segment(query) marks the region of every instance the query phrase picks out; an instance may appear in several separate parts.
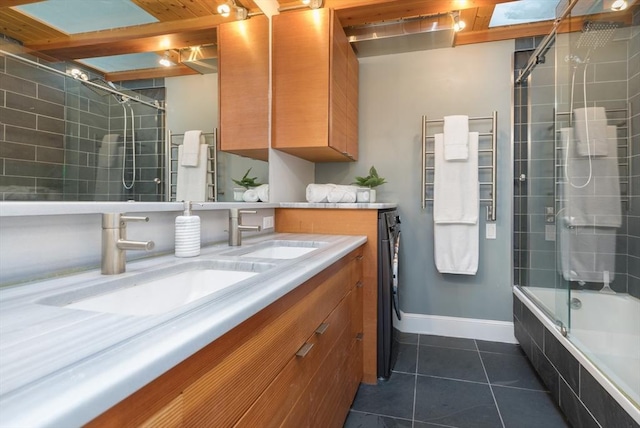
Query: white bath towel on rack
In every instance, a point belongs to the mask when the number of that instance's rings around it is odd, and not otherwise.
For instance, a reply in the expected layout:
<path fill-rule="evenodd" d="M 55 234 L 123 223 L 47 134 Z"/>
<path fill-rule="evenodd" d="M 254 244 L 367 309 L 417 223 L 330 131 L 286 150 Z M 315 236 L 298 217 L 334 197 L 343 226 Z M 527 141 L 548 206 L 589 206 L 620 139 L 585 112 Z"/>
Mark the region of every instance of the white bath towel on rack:
<path fill-rule="evenodd" d="M 568 281 L 580 281 L 601 283 L 605 282 L 604 272 L 608 272 L 608 280 L 612 282 L 615 276 L 616 243 L 617 229 L 608 227 L 568 227 L 562 224 L 560 234 L 560 264 L 564 279 Z"/>
<path fill-rule="evenodd" d="M 200 153 L 200 145 L 205 144 L 205 140 L 201 130 L 191 130 L 185 132 L 182 146 L 183 146 L 182 154 L 180 157 L 180 165 L 186 167 L 197 167 L 199 163 Z M 203 162 L 207 162 L 205 157 Z"/>
<path fill-rule="evenodd" d="M 469 136 L 469 154 L 467 160 L 453 161 L 445 161 L 444 156 L 444 145 L 443 134 L 435 134 L 434 163 L 434 221 L 441 224 L 450 223 L 458 223 L 473 224 L 477 223 L 479 212 L 478 154 L 478 132 L 471 132 Z"/>
<path fill-rule="evenodd" d="M 610 153 L 612 154 L 617 152 L 610 152 L 607 142 L 607 122 L 606 111 L 604 107 L 590 107 L 574 109 L 575 124 L 577 141 L 577 152 L 580 157 L 593 156 L 597 157 L 602 156 L 606 156 Z"/>
<path fill-rule="evenodd" d="M 569 148 L 566 159 L 566 176 L 563 191 L 567 200 L 565 220 L 570 226 L 585 226 L 618 227 L 622 225 L 620 185 L 619 169 L 617 155 L 617 130 L 615 126 L 607 126 L 607 150 L 610 155 L 602 157 L 589 158 L 578 155 L 572 128 L 561 128 L 562 143 L 564 148 Z"/>
<path fill-rule="evenodd" d="M 479 204 L 478 159 L 478 132 L 469 133 L 469 152 L 468 159 L 463 161 L 445 161 L 444 156 L 444 139 L 443 134 L 435 134 L 434 163 L 434 256 L 437 269 L 440 273 L 473 275 L 477 273 L 479 257 L 479 224 L 478 220 Z"/>
<path fill-rule="evenodd" d="M 444 135 L 444 160 L 465 160 L 468 158 L 469 150 L 469 119 L 467 115 L 451 115 L 444 117 L 444 123 L 443 127 Z"/>
<path fill-rule="evenodd" d="M 181 160 L 183 155 L 184 145 L 178 146 L 178 164 L 176 182 L 176 201 L 208 201 L 208 193 L 207 189 L 208 185 L 212 183 L 212 178 L 210 173 L 208 173 L 208 152 L 209 148 L 207 144 L 199 144 L 199 156 L 203 161 L 198 163 L 197 167 L 186 167 L 182 165 Z"/>

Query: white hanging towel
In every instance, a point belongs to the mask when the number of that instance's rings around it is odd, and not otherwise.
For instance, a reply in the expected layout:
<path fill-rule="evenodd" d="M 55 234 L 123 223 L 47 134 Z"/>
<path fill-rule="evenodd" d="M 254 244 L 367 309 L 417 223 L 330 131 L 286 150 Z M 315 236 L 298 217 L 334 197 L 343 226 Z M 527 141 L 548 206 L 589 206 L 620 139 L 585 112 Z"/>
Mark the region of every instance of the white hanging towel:
<path fill-rule="evenodd" d="M 574 109 L 575 124 L 577 141 L 577 152 L 579 156 L 587 157 L 588 156 L 606 156 L 610 153 L 613 154 L 618 152 L 610 152 L 607 142 L 607 122 L 606 111 L 604 107 L 590 107 Z"/>
<path fill-rule="evenodd" d="M 617 229 L 608 227 L 568 227 L 562 226 L 560 233 L 560 264 L 564 279 L 568 281 L 579 281 L 600 283 L 613 281 L 615 274 L 616 243 Z M 605 272 L 608 272 L 608 279 L 605 278 Z"/>
<path fill-rule="evenodd" d="M 571 128 L 562 128 L 560 133 L 565 151 L 568 143 L 568 153 L 567 162 L 565 166 L 569 181 L 563 188 L 567 201 L 565 220 L 570 226 L 583 226 L 620 227 L 622 224 L 619 169 L 617 155 L 617 130 L 615 126 L 607 126 L 607 151 L 610 155 L 594 158 L 582 157 L 578 152 Z"/>
<path fill-rule="evenodd" d="M 479 212 L 478 167 L 478 132 L 471 132 L 469 136 L 469 155 L 467 160 L 445 161 L 443 154 L 443 134 L 435 134 L 434 195 L 434 221 L 439 224 L 456 223 L 473 224 L 477 223 Z"/>
<path fill-rule="evenodd" d="M 198 163 L 198 166 L 194 167 L 183 166 L 181 162 L 184 148 L 184 144 L 178 147 L 178 164 L 176 182 L 176 201 L 208 201 L 207 185 L 212 183 L 211 174 L 207 173 L 207 165 L 209 162 L 204 160 L 207 160 L 208 149 L 208 145 L 204 144 L 199 144 L 199 156 L 203 161 Z"/>
<path fill-rule="evenodd" d="M 468 159 L 461 161 L 445 161 L 444 156 L 444 134 L 436 134 L 434 153 L 435 160 L 434 169 L 434 253 L 436 267 L 440 273 L 473 275 L 477 274 L 479 255 L 479 224 L 478 220 L 479 206 L 478 161 L 478 132 L 469 133 L 469 142 Z"/>
<path fill-rule="evenodd" d="M 182 146 L 183 148 L 182 155 L 180 158 L 180 165 L 187 167 L 197 167 L 199 163 L 201 144 L 206 144 L 201 130 L 191 130 L 185 132 Z"/>
<path fill-rule="evenodd" d="M 444 160 L 467 160 L 469 150 L 468 143 L 469 133 L 468 116 L 464 115 L 453 115 L 444 117 Z"/>

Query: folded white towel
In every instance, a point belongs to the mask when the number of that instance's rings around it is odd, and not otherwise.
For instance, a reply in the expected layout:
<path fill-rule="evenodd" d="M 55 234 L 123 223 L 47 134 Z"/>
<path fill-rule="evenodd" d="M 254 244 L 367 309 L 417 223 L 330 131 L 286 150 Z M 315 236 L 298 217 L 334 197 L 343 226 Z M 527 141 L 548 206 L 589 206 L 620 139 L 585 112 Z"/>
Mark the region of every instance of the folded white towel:
<path fill-rule="evenodd" d="M 606 111 L 604 107 L 590 107 L 574 109 L 575 126 L 577 139 L 577 153 L 581 156 L 605 156 L 609 153 L 607 141 L 607 122 Z"/>
<path fill-rule="evenodd" d="M 269 200 L 269 185 L 267 184 L 263 184 L 255 188 L 256 191 L 259 199 L 262 202 L 268 202 Z"/>
<path fill-rule="evenodd" d="M 187 167 L 197 167 L 199 162 L 200 147 L 201 143 L 204 143 L 201 130 L 193 130 L 185 132 L 184 136 L 182 153 L 179 157 L 180 165 Z"/>
<path fill-rule="evenodd" d="M 306 188 L 306 198 L 308 202 L 315 203 L 325 203 L 328 201 L 327 199 L 329 192 L 336 186 L 333 184 L 315 184 L 311 183 Z"/>
<path fill-rule="evenodd" d="M 464 160 L 468 158 L 468 139 L 469 135 L 468 116 L 464 115 L 453 115 L 444 117 L 444 160 Z"/>
<path fill-rule="evenodd" d="M 178 162 L 176 182 L 176 201 L 208 201 L 208 196 L 207 185 L 212 182 L 211 174 L 207 172 L 207 166 L 208 162 L 199 162 L 198 167 L 187 167 L 183 166 Z M 204 144 L 199 145 L 200 152 L 199 157 L 203 159 L 207 159 L 208 145 Z M 178 147 L 178 159 L 180 159 L 183 151 L 183 144 Z"/>
<path fill-rule="evenodd" d="M 357 192 L 357 187 L 353 186 L 343 185 L 335 185 L 329 192 L 327 196 L 327 202 L 332 203 L 352 203 L 356 202 Z"/>
<path fill-rule="evenodd" d="M 246 202 L 258 202 L 259 199 L 258 194 L 254 187 L 250 189 L 247 189 L 243 194 L 243 200 Z"/>
<path fill-rule="evenodd" d="M 474 224 L 478 221 L 479 207 L 478 160 L 478 132 L 473 132 L 469 134 L 469 152 L 467 161 L 448 162 L 444 158 L 444 141 L 443 134 L 435 134 L 434 163 L 434 222 L 439 223 L 455 223 Z"/>
<path fill-rule="evenodd" d="M 564 279 L 568 281 L 578 281 L 604 283 L 604 272 L 609 271 L 609 281 L 613 281 L 615 269 L 615 252 L 617 232 L 615 228 L 601 227 L 567 227 L 563 225 L 560 234 L 560 264 Z"/>
<path fill-rule="evenodd" d="M 572 128 L 561 128 L 561 135 L 563 146 L 568 149 L 565 167 L 569 182 L 564 185 L 562 189 L 567 200 L 567 206 L 565 220 L 570 226 L 587 226 L 618 227 L 622 226 L 619 167 L 617 156 L 617 131 L 615 126 L 607 126 L 608 137 L 607 142 L 609 156 L 593 158 L 584 157 L 577 154 L 575 148 L 576 144 Z"/>

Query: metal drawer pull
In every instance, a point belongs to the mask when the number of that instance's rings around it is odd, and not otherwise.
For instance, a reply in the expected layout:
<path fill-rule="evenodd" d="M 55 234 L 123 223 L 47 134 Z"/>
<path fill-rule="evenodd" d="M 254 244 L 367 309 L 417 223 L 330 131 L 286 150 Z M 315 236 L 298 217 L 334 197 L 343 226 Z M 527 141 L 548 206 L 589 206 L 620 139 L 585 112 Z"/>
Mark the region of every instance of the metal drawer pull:
<path fill-rule="evenodd" d="M 361 288 L 363 287 L 363 283 L 362 281 L 358 281 L 355 285 L 357 288 Z"/>
<path fill-rule="evenodd" d="M 356 261 L 357 260 L 359 261 L 363 259 L 363 255 L 359 255 L 356 257 Z"/>
<path fill-rule="evenodd" d="M 363 335 L 364 337 L 363 333 L 358 333 L 356 336 L 356 340 L 361 341 L 363 340 Z"/>
<path fill-rule="evenodd" d="M 324 334 L 328 327 L 329 327 L 329 323 L 323 323 L 319 325 L 319 326 L 315 331 L 316 334 L 320 335 Z"/>
<path fill-rule="evenodd" d="M 302 358 L 306 356 L 313 347 L 313 344 L 309 343 L 306 343 L 297 351 L 296 356 Z"/>

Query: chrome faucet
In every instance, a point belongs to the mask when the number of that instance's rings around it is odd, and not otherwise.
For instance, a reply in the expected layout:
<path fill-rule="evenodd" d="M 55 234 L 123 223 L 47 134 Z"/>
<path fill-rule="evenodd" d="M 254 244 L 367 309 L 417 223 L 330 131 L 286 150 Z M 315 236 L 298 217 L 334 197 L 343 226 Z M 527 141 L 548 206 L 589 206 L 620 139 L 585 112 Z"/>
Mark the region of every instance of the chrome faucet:
<path fill-rule="evenodd" d="M 126 235 L 126 223 L 132 221 L 140 221 L 149 222 L 149 217 L 136 217 L 113 213 L 104 213 L 102 216 L 102 244 L 101 273 L 107 275 L 117 274 L 125 272 L 126 268 L 126 250 L 144 250 L 148 251 L 154 248 L 155 245 L 153 241 L 135 241 L 127 240 Z"/>
<path fill-rule="evenodd" d="M 241 214 L 254 214 L 258 213 L 254 210 L 243 210 L 235 208 L 229 209 L 229 239 L 228 241 L 230 246 L 241 246 L 242 231 L 261 231 L 261 226 L 243 225 L 241 223 L 242 219 Z"/>

